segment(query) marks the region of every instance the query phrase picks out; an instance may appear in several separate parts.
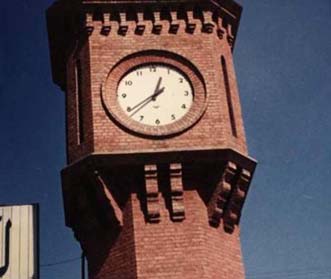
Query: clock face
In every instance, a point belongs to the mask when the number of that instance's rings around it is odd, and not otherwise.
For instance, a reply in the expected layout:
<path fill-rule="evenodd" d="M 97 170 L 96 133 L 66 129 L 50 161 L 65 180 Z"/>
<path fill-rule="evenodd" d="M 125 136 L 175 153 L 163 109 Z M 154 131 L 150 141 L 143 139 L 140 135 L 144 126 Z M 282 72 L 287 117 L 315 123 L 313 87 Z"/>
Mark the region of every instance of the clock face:
<path fill-rule="evenodd" d="M 139 66 L 131 70 L 124 75 L 118 83 L 117 92 L 117 102 L 127 117 L 141 124 L 151 126 L 161 126 L 171 124 L 183 118 L 189 111 L 193 103 L 194 94 L 191 82 L 183 73 L 174 66 L 166 64 L 151 63 Z"/>

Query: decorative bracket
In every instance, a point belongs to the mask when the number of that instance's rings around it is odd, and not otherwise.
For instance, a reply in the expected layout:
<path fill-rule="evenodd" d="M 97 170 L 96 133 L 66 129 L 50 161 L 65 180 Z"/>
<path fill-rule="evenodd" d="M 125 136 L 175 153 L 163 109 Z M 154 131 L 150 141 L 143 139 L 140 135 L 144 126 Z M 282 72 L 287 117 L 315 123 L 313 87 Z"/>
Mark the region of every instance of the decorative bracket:
<path fill-rule="evenodd" d="M 105 213 L 110 216 L 106 216 L 109 220 L 113 220 L 115 216 L 121 227 L 123 224 L 123 216 L 121 208 L 119 206 L 111 193 L 108 188 L 101 175 L 98 171 L 94 171 L 94 175 L 97 186 L 97 199 L 100 201 L 107 201 L 104 203 L 104 207 L 108 207 L 111 206 L 112 210 L 111 212 L 105 209 Z"/>
<path fill-rule="evenodd" d="M 138 34 L 143 34 L 144 31 L 146 26 L 145 27 L 144 18 L 144 14 L 142 12 L 138 12 L 137 15 L 137 22 L 135 32 Z"/>
<path fill-rule="evenodd" d="M 227 162 L 222 177 L 213 194 L 209 202 L 208 209 L 209 220 L 211 225 L 217 227 L 220 223 L 223 217 L 223 222 L 224 228 L 227 232 L 232 233 L 235 227 L 239 222 L 241 212 L 245 199 L 251 179 L 251 174 L 247 169 L 242 169 L 233 162 Z"/>
<path fill-rule="evenodd" d="M 144 169 L 145 175 L 146 197 L 147 216 L 147 220 L 150 222 L 159 222 L 160 220 L 160 215 L 159 194 L 158 183 L 157 170 L 157 166 L 155 165 L 145 165 Z"/>
<path fill-rule="evenodd" d="M 221 17 L 218 17 L 217 20 L 217 34 L 220 39 L 223 39 L 224 37 L 224 35 L 226 32 L 225 28 L 223 26 L 223 21 Z"/>
<path fill-rule="evenodd" d="M 115 198 L 109 190 L 110 186 L 106 184 L 100 173 L 97 171 L 89 170 L 84 173 L 84 176 L 78 177 L 78 180 L 73 174 L 72 178 L 67 175 L 63 175 L 62 178 L 66 183 L 62 185 L 65 187 L 71 187 L 71 191 L 69 193 L 67 188 L 66 193 L 64 196 L 64 203 L 66 207 L 66 210 L 70 210 L 70 215 L 66 215 L 66 222 L 68 226 L 72 227 L 75 233 L 75 238 L 80 239 L 85 234 L 89 234 L 101 228 L 107 232 L 109 228 L 114 231 L 119 230 L 123 225 L 123 213 Z"/>
<path fill-rule="evenodd" d="M 221 218 L 222 218 L 224 213 L 224 209 L 230 194 L 232 188 L 231 184 L 237 170 L 237 166 L 232 162 L 228 162 L 224 170 L 222 177 L 217 186 L 209 202 L 208 209 L 209 220 L 210 224 L 216 227 L 219 226 Z"/>
<path fill-rule="evenodd" d="M 208 33 L 212 33 L 214 29 L 215 24 L 214 23 L 212 19 L 212 12 L 210 11 L 203 11 L 203 22 L 202 31 Z"/>
<path fill-rule="evenodd" d="M 234 230 L 234 226 L 239 223 L 240 216 L 243 205 L 247 194 L 248 188 L 251 178 L 251 174 L 248 170 L 242 169 L 239 174 L 227 206 L 226 211 L 224 215 L 224 227 L 226 231 L 231 232 Z"/>
<path fill-rule="evenodd" d="M 85 29 L 88 35 L 91 35 L 94 29 L 93 20 L 93 14 L 89 13 L 86 14 L 85 23 Z"/>
<path fill-rule="evenodd" d="M 232 25 L 228 24 L 226 28 L 227 32 L 227 39 L 230 46 L 233 47 L 234 41 L 234 36 L 232 30 Z"/>
<path fill-rule="evenodd" d="M 128 24 L 126 18 L 126 13 L 124 12 L 120 12 L 122 13 L 119 13 L 120 20 L 119 25 L 118 33 L 122 35 L 125 35 L 127 33 L 128 29 Z"/>
<path fill-rule="evenodd" d="M 177 18 L 177 11 L 171 11 L 170 14 L 170 18 L 171 16 L 169 31 L 171 33 L 175 33 L 173 34 L 177 33 L 178 30 L 180 26 L 180 22 Z"/>
<path fill-rule="evenodd" d="M 156 34 L 160 34 L 162 29 L 162 24 L 160 18 L 160 12 L 154 12 L 153 14 L 154 18 L 153 23 L 153 27 L 152 32 Z"/>
<path fill-rule="evenodd" d="M 110 17 L 110 13 L 104 13 L 103 16 L 103 20 L 102 33 L 106 35 L 108 35 L 111 29 Z"/>
<path fill-rule="evenodd" d="M 194 19 L 193 15 L 193 11 L 187 11 L 187 18 L 186 29 L 188 33 L 194 33 L 195 30 L 197 25 L 199 22 L 199 20 Z"/>
<path fill-rule="evenodd" d="M 170 164 L 170 185 L 171 207 L 171 217 L 173 221 L 181 221 L 185 219 L 185 212 L 183 200 L 183 193 L 182 172 L 182 165 L 179 163 L 172 163 L 174 164 Z"/>

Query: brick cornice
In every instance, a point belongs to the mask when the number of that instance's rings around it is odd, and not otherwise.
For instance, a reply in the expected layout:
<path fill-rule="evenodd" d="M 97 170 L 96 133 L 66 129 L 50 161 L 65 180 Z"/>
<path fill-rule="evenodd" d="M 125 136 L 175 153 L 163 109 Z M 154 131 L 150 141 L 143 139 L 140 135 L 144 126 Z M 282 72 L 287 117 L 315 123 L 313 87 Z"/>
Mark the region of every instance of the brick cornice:
<path fill-rule="evenodd" d="M 182 202 L 182 195 L 183 187 L 181 180 L 181 166 L 196 164 L 206 164 L 211 163 L 216 164 L 221 163 L 227 165 L 223 176 L 210 199 L 208 209 L 211 224 L 218 226 L 222 217 L 224 228 L 230 233 L 234 230 L 234 226 L 239 223 L 241 212 L 256 165 L 256 161 L 232 149 L 216 149 L 212 150 L 179 151 L 163 152 L 122 153 L 92 154 L 68 166 L 62 170 L 62 179 L 66 220 L 67 226 L 72 226 L 71 221 L 74 217 L 73 199 L 76 195 L 76 187 L 70 185 L 79 185 L 79 181 L 85 177 L 89 173 L 94 173 L 98 169 L 110 169 L 116 167 L 125 167 L 128 169 L 133 169 L 138 166 L 143 166 L 145 170 L 147 201 L 147 219 L 155 222 L 159 221 L 158 208 L 158 191 L 156 181 L 157 174 L 156 165 L 161 164 L 170 164 L 171 195 L 172 203 L 172 218 L 179 220 L 184 220 L 184 208 Z M 96 181 L 100 184 L 101 190 L 103 182 L 97 174 Z M 119 216 L 114 206 L 112 216 Z M 219 207 L 221 198 L 223 206 Z M 113 217 L 120 222 L 121 218 Z M 234 174 L 229 176 L 229 171 Z M 230 187 L 224 187 L 225 184 Z M 225 194 L 224 189 L 227 190 Z"/>
<path fill-rule="evenodd" d="M 72 172 L 74 176 L 77 171 L 84 171 L 95 166 L 101 167 L 108 166 L 123 166 L 138 165 L 162 163 L 170 163 L 174 162 L 187 163 L 199 163 L 210 162 L 231 161 L 250 171 L 253 175 L 257 163 L 254 159 L 233 149 L 223 149 L 198 147 L 190 150 L 160 150 L 162 149 L 154 150 L 142 150 L 139 152 L 118 152 L 92 153 L 81 159 L 72 163 L 63 169 L 62 173 Z"/>

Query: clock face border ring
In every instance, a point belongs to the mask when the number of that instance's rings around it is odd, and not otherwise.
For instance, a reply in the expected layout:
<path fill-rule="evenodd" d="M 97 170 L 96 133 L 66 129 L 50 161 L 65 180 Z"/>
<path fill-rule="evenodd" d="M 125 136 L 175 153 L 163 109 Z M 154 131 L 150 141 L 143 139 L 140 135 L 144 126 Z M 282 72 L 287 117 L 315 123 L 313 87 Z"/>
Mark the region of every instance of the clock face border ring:
<path fill-rule="evenodd" d="M 193 126 L 202 116 L 206 109 L 207 103 L 207 97 L 204 82 L 200 76 L 198 71 L 190 62 L 186 61 L 182 62 L 183 58 L 180 56 L 181 60 L 164 55 L 160 54 L 144 54 L 128 58 L 121 61 L 116 66 L 112 68 L 107 77 L 105 83 L 102 84 L 101 89 L 102 100 L 107 111 L 113 119 L 121 125 L 130 130 L 141 135 L 146 136 L 158 137 L 174 135 L 184 131 Z M 176 68 L 186 76 L 189 80 L 193 89 L 194 97 L 192 105 L 187 113 L 180 119 L 176 122 L 160 126 L 153 126 L 141 124 L 127 116 L 119 105 L 117 99 L 117 89 L 119 82 L 125 74 L 140 66 L 146 64 L 158 64 L 169 65 Z"/>

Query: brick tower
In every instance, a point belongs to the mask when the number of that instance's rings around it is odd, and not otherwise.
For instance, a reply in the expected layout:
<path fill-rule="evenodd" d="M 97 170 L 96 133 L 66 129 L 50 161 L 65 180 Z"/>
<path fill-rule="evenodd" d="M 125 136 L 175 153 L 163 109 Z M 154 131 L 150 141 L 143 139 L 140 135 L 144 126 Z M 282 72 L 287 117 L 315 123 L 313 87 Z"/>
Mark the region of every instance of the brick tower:
<path fill-rule="evenodd" d="M 58 0 L 47 10 L 47 16 L 53 80 L 66 93 L 67 165 L 62 172 L 62 183 L 66 225 L 71 227 L 88 259 L 89 279 L 132 279 L 139 278 L 156 279 L 160 278 L 183 279 L 241 279 L 245 277 L 241 253 L 238 223 L 256 163 L 248 157 L 241 111 L 232 58 L 232 53 L 242 7 L 230 0 Z"/>

